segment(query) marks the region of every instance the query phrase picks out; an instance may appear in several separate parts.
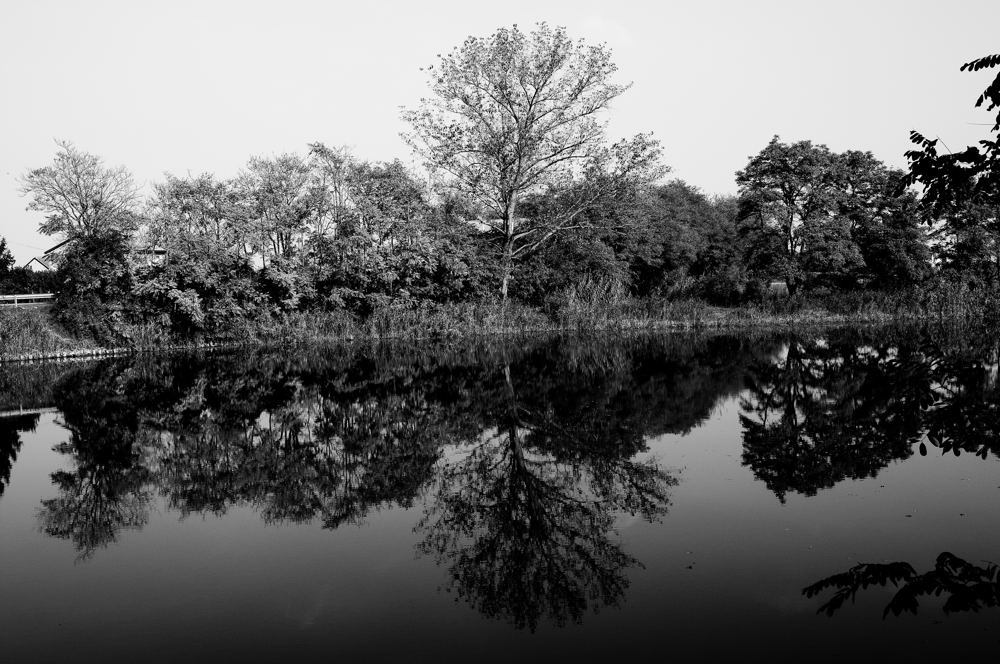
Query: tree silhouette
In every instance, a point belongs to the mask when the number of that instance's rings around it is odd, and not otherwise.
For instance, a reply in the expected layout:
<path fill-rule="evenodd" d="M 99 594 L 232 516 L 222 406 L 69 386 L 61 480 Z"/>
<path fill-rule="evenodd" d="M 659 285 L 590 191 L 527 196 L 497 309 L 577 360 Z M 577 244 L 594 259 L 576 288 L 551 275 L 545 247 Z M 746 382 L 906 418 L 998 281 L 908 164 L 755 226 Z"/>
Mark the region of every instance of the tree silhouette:
<path fill-rule="evenodd" d="M 782 356 L 756 364 L 748 374 L 748 392 L 741 400 L 744 453 L 743 462 L 783 501 L 789 491 L 812 495 L 843 480 L 873 477 L 893 460 L 908 458 L 923 432 L 923 411 L 934 401 L 929 364 L 917 349 L 888 342 L 866 346 L 864 337 L 830 335 L 826 340 L 790 338 Z"/>
<path fill-rule="evenodd" d="M 71 376 L 56 392 L 64 423 L 70 434 L 69 440 L 56 446 L 57 451 L 72 457 L 74 469 L 54 471 L 51 478 L 60 493 L 57 497 L 43 500 L 39 518 L 43 531 L 52 536 L 72 541 L 81 558 L 88 558 L 97 550 L 115 542 L 121 530 L 140 527 L 146 523 L 151 495 L 147 485 L 151 476 L 144 462 L 136 413 L 128 404 L 129 398 L 108 381 L 114 375 L 92 370 L 85 370 Z"/>
<path fill-rule="evenodd" d="M 581 621 L 586 612 L 619 604 L 628 585 L 627 570 L 640 563 L 623 551 L 614 534 L 614 514 L 625 511 L 652 520 L 665 513 L 668 503 L 668 488 L 677 482 L 654 462 L 634 460 L 635 449 L 622 447 L 619 440 L 604 438 L 607 429 L 602 427 L 597 438 L 583 426 L 566 426 L 568 412 L 550 406 L 543 415 L 524 405 L 506 366 L 503 374 L 506 400 L 495 415 L 495 423 L 481 440 L 461 446 L 441 467 L 433 496 L 418 527 L 425 534 L 419 549 L 449 569 L 451 589 L 486 616 L 506 619 L 518 628 L 536 629 L 545 619 L 557 625 Z M 534 383 L 525 382 L 526 391 L 531 393 Z"/>
<path fill-rule="evenodd" d="M 917 614 L 921 597 L 942 595 L 946 598 L 943 608 L 945 613 L 965 612 L 1000 606 L 1000 566 L 988 562 L 983 566 L 974 565 L 948 552 L 943 552 L 937 557 L 934 569 L 919 575 L 910 563 L 898 562 L 883 564 L 860 564 L 843 573 L 835 574 L 805 588 L 802 592 L 809 599 L 831 589 L 835 590 L 834 595 L 818 609 L 818 613 L 825 613 L 831 617 L 849 601 L 853 602 L 858 592 L 872 587 L 892 585 L 900 588 L 883 611 L 883 619 L 890 614 L 897 616 L 903 613 Z"/>
<path fill-rule="evenodd" d="M 900 339 L 843 332 L 829 334 L 825 339 L 789 337 L 781 355 L 756 362 L 748 373 L 746 394 L 742 397 L 743 461 L 783 501 L 790 491 L 810 495 L 844 480 L 872 477 L 894 460 L 908 459 L 915 451 L 927 455 L 929 445 L 957 456 L 963 451 L 986 458 L 990 452 L 1000 457 L 1000 389 L 995 368 L 1000 354 L 988 335 L 971 335 L 984 341 L 953 340 L 943 343 L 936 336 L 918 332 L 903 333 Z"/>

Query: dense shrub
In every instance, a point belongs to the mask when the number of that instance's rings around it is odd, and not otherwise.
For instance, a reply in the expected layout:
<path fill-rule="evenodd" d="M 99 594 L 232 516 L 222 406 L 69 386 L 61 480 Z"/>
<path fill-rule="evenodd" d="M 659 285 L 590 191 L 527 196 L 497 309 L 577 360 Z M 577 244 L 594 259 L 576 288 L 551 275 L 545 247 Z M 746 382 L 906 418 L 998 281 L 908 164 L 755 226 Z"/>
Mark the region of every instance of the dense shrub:
<path fill-rule="evenodd" d="M 130 249 L 127 236 L 116 231 L 104 231 L 79 237 L 62 251 L 56 272 L 57 290 L 54 311 L 55 318 L 72 333 L 92 337 L 101 342 L 117 339 L 116 331 L 123 319 L 125 311 L 132 297 L 132 273 L 128 258 Z"/>
<path fill-rule="evenodd" d="M 190 251 L 168 255 L 163 262 L 136 268 L 134 314 L 141 320 L 157 320 L 174 332 L 183 335 L 199 335 L 224 336 L 242 322 L 262 314 L 261 303 L 265 296 L 257 289 L 262 280 L 246 259 L 241 259 L 223 251 L 214 251 L 211 243 L 203 242 L 190 247 Z"/>

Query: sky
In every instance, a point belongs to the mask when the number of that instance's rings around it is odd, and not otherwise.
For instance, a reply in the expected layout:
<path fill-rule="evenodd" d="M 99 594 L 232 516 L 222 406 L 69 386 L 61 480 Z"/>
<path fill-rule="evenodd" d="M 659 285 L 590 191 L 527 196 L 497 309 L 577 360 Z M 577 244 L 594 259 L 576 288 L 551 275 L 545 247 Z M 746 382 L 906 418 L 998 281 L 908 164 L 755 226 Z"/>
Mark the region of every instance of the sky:
<path fill-rule="evenodd" d="M 250 156 L 305 152 L 310 141 L 348 147 L 361 159 L 416 162 L 401 138 L 400 107 L 416 105 L 428 89 L 424 67 L 471 35 L 486 36 L 502 26 L 530 27 L 540 21 L 565 26 L 572 37 L 608 44 L 619 69 L 617 80 L 634 84 L 609 110 L 609 132 L 613 139 L 651 130 L 662 143 L 671 174 L 712 194 L 736 193 L 735 173 L 776 134 L 786 141 L 811 140 L 836 150 L 867 149 L 890 165 L 904 167 L 910 129 L 938 137 L 954 151 L 986 136 L 990 116 L 973 104 L 993 74 L 959 72 L 961 63 L 1000 51 L 1000 0 L 749 1 L 745 0 L 635 1 L 539 0 L 474 3 L 467 0 L 381 1 L 189 1 L 7 0 L 0 8 L 0 227 L 20 265 L 55 242 L 36 233 L 41 214 L 27 211 L 18 190 L 19 175 L 53 161 L 56 139 L 68 139 L 112 165 L 127 165 L 145 191 L 166 173 L 235 175 Z"/>

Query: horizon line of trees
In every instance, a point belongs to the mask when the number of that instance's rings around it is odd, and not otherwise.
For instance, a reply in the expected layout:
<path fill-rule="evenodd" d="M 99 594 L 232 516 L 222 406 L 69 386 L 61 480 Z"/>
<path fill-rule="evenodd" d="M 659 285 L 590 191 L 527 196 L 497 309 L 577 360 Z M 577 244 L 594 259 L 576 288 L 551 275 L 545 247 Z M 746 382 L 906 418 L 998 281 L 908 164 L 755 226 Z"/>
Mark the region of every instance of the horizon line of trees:
<path fill-rule="evenodd" d="M 811 141 L 782 142 L 777 135 L 736 174 L 739 195 L 710 197 L 681 180 L 666 181 L 659 143 L 648 133 L 611 144 L 605 133 L 607 108 L 630 86 L 617 83 L 609 49 L 570 39 L 564 29 L 540 24 L 531 32 L 504 28 L 485 38 L 470 38 L 427 69 L 432 96 L 402 114 L 413 131 L 405 137 L 428 169 L 424 176 L 409 171 L 401 161 L 369 162 L 321 143 L 310 143 L 308 153 L 255 157 L 231 180 L 208 174 L 167 177 L 142 198 L 130 173 L 61 140 L 53 164 L 27 172 L 20 182 L 30 210 L 45 214 L 40 231 L 71 240 L 59 254 L 56 281 L 59 319 L 73 331 L 107 335 L 123 319 L 154 321 L 182 334 L 219 334 L 251 318 L 308 310 L 342 310 L 363 318 L 383 306 L 496 299 L 547 307 L 563 293 L 598 288 L 636 297 L 696 297 L 729 306 L 763 298 L 771 280 L 784 280 L 792 296 L 803 290 L 905 289 L 951 273 L 991 289 L 1000 286 L 1000 148 L 994 139 L 958 154 L 938 155 L 933 142 L 914 132 L 909 171 L 892 169 L 866 151 L 835 152 Z M 1000 97 L 1000 75 L 978 101 L 994 110 Z M 12 281 L 11 259 L 0 244 L 0 285 Z M 1000 65 L 1000 56 L 970 62 L 962 68 L 975 71 Z"/>

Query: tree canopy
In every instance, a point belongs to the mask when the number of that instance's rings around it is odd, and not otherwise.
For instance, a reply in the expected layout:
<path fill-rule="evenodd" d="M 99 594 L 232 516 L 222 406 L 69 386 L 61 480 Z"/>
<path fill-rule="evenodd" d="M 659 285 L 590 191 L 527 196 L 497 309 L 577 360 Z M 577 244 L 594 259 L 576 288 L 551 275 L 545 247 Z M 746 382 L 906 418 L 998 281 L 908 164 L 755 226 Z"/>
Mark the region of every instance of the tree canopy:
<path fill-rule="evenodd" d="M 116 343 L 152 335 L 224 339 L 255 334 L 303 314 L 330 316 L 338 328 L 404 312 L 439 310 L 502 303 L 493 321 L 508 321 L 512 297 L 538 320 L 568 325 L 573 318 L 665 315 L 667 301 L 695 299 L 709 305 L 844 308 L 851 314 L 873 301 L 882 312 L 901 300 L 911 313 L 941 313 L 955 300 L 972 311 L 995 311 L 976 289 L 983 285 L 1000 300 L 1000 185 L 996 180 L 1000 115 L 989 139 L 958 154 L 938 154 L 935 142 L 915 134 L 908 173 L 891 168 L 864 149 L 837 152 L 812 141 L 783 142 L 777 135 L 736 174 L 739 195 L 714 197 L 681 180 L 664 182 L 660 144 L 648 133 L 615 142 L 607 129 L 611 107 L 631 86 L 621 81 L 609 47 L 572 39 L 565 29 L 541 23 L 526 31 L 515 25 L 464 41 L 426 69 L 430 94 L 404 113 L 409 142 L 427 170 L 411 169 L 402 161 L 375 162 L 320 142 L 309 143 L 307 152 L 252 156 L 234 177 L 168 174 L 142 197 L 125 167 L 112 167 L 68 142 L 59 142 L 53 163 L 25 172 L 20 182 L 30 210 L 42 212 L 41 231 L 69 239 L 45 263 L 56 266 L 69 255 L 77 262 L 54 289 L 73 315 L 72 329 L 107 330 Z M 25 269 L 7 271 L 0 290 L 52 290 L 52 281 Z M 981 94 L 978 104 L 996 112 L 1000 77 Z M 103 258 L 100 264 L 87 262 L 71 245 L 82 240 Z M 973 72 L 997 67 L 1000 59 L 993 55 L 964 65 Z M 792 297 L 786 299 L 770 281 L 784 280 Z M 451 331 L 456 323 L 443 320 L 433 323 Z M 81 302 L 97 307 L 85 316 Z"/>
<path fill-rule="evenodd" d="M 483 209 L 482 222 L 498 237 L 502 267 L 501 294 L 506 297 L 514 260 L 532 252 L 555 235 L 584 226 L 583 214 L 604 197 L 620 195 L 627 186 L 652 181 L 663 171 L 658 162 L 660 147 L 648 134 L 608 145 L 604 115 L 611 102 L 629 87 L 612 80 L 617 70 L 608 47 L 570 40 L 564 28 L 552 28 L 542 22 L 529 34 L 516 27 L 500 29 L 489 37 L 470 37 L 428 69 L 432 96 L 421 100 L 421 105 L 402 114 L 413 130 L 406 138 L 431 168 L 446 174 L 449 185 Z M 550 205 L 527 218 L 519 210 L 529 196 L 558 190 Z"/>
<path fill-rule="evenodd" d="M 21 179 L 21 193 L 29 198 L 28 210 L 43 212 L 46 216 L 38 229 L 43 233 L 51 235 L 88 235 L 103 231 L 132 229 L 136 222 L 135 216 L 138 192 L 131 175 L 123 166 L 108 168 L 101 158 L 82 151 L 69 141 L 57 141 L 58 151 L 51 165 L 29 171 Z"/>
<path fill-rule="evenodd" d="M 837 153 L 808 141 L 784 144 L 777 136 L 738 173 L 741 231 L 747 240 L 745 259 L 750 269 L 770 278 L 783 278 L 792 292 L 804 285 L 845 286 L 860 280 L 875 281 L 884 286 L 897 286 L 918 281 L 925 275 L 928 257 L 923 236 L 916 230 L 919 219 L 912 194 L 898 190 L 904 174 L 888 168 L 869 152 L 851 151 Z"/>

